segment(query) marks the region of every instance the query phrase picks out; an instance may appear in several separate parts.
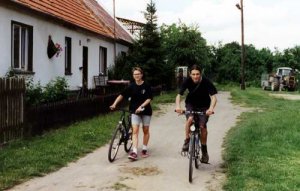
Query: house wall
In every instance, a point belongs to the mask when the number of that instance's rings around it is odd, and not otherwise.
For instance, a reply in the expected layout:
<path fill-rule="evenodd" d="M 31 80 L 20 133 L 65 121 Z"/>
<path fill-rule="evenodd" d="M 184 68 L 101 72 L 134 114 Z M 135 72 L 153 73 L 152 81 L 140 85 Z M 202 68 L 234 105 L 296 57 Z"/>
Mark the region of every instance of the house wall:
<path fill-rule="evenodd" d="M 32 75 L 35 83 L 40 82 L 42 86 L 46 84 L 51 80 L 58 76 L 66 78 L 71 89 L 78 89 L 78 87 L 82 82 L 82 74 L 80 68 L 82 64 L 83 46 L 88 47 L 88 88 L 94 88 L 93 76 L 99 74 L 99 47 L 102 46 L 107 48 L 107 67 L 110 68 L 114 63 L 114 46 L 112 42 L 105 39 L 82 30 L 70 30 L 70 29 L 55 23 L 55 21 L 48 21 L 43 17 L 19 10 L 13 10 L 6 8 L 0 6 L 0 45 L 1 56 L 0 63 L 0 76 L 4 76 L 11 66 L 11 24 L 12 20 L 28 25 L 33 26 L 33 69 L 34 75 Z M 72 75 L 65 75 L 65 54 L 64 49 L 59 56 L 49 59 L 47 55 L 48 36 L 51 35 L 54 43 L 59 43 L 64 48 L 66 36 L 72 38 L 72 64 L 71 69 Z M 116 48 L 117 54 L 121 51 L 126 51 L 129 49 L 125 46 L 118 43 Z"/>

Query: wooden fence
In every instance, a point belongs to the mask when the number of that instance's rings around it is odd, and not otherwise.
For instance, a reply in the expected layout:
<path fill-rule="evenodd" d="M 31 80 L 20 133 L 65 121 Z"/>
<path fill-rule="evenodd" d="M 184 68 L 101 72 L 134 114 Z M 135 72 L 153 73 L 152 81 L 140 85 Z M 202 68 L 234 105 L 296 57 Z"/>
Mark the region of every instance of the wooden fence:
<path fill-rule="evenodd" d="M 23 135 L 24 111 L 24 104 L 25 84 L 25 80 L 20 78 L 0 78 L 0 145 L 7 142 L 12 139 L 21 138 Z"/>
<path fill-rule="evenodd" d="M 9 141 L 26 136 L 30 137 L 31 136 L 40 135 L 50 129 L 69 124 L 73 122 L 89 118 L 109 111 L 109 107 L 118 95 L 118 93 L 114 93 L 107 95 L 97 95 L 97 92 L 90 92 L 95 96 L 90 96 L 77 100 L 78 99 L 73 99 L 41 105 L 24 107 L 25 85 L 25 81 L 22 79 L 17 79 L 14 78 L 10 79 L 0 79 L 0 145 Z M 161 91 L 161 87 L 159 86 L 152 89 L 154 95 L 159 95 Z"/>
<path fill-rule="evenodd" d="M 113 95 L 99 96 L 77 100 L 68 100 L 52 103 L 35 106 L 30 107 L 26 108 L 25 112 L 26 122 L 26 134 L 31 135 L 29 136 L 39 135 L 48 130 L 56 127 L 72 123 L 73 122 L 89 118 L 98 115 L 102 113 L 107 113 L 109 110 L 109 104 L 113 103 L 114 99 L 116 98 L 117 94 Z"/>

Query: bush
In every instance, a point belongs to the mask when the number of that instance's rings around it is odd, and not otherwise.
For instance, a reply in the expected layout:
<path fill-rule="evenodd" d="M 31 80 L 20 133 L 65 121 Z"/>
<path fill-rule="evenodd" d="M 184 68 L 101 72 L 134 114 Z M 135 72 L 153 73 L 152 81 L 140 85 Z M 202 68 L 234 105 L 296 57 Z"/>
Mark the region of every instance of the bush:
<path fill-rule="evenodd" d="M 62 77 L 57 77 L 55 80 L 51 80 L 45 87 L 42 87 L 39 82 L 36 84 L 33 83 L 33 79 L 32 78 L 27 81 L 26 82 L 26 94 L 25 99 L 26 105 L 36 105 L 44 103 L 48 103 L 62 100 L 67 99 L 67 93 L 68 85 L 66 79 Z"/>
<path fill-rule="evenodd" d="M 39 82 L 35 85 L 32 78 L 30 78 L 30 79 L 26 81 L 26 86 L 25 101 L 26 105 L 36 105 L 42 102 L 43 98 L 43 91 L 42 87 Z"/>
<path fill-rule="evenodd" d="M 57 77 L 56 79 L 49 82 L 44 89 L 45 89 L 43 93 L 43 101 L 46 103 L 58 101 L 63 100 L 67 98 L 67 91 L 68 85 L 66 79 L 62 77 Z"/>

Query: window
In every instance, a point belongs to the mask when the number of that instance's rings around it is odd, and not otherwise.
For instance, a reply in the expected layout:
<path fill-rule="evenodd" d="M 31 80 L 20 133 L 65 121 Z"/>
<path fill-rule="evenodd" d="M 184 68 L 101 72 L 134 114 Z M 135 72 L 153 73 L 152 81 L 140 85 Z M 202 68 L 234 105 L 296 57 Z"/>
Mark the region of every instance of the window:
<path fill-rule="evenodd" d="M 71 58 L 72 42 L 71 44 L 72 40 L 71 42 L 72 39 L 69 37 L 65 37 L 65 75 L 69 75 L 73 74 L 71 72 Z"/>
<path fill-rule="evenodd" d="M 24 71 L 33 71 L 32 62 L 33 48 L 32 43 L 33 45 L 33 27 L 20 23 L 13 21 L 12 22 L 12 68 L 17 70 Z"/>
<path fill-rule="evenodd" d="M 99 70 L 100 74 L 103 73 L 101 74 L 107 75 L 107 48 L 100 46 L 99 53 Z"/>
<path fill-rule="evenodd" d="M 122 51 L 121 50 L 121 55 L 124 59 L 126 56 L 126 52 Z"/>

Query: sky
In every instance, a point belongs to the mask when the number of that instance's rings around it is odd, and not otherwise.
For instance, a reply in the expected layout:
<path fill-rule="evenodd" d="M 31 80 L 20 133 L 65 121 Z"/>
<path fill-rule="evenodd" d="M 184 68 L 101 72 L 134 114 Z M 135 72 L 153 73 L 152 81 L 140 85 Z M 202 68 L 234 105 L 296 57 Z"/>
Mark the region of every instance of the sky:
<path fill-rule="evenodd" d="M 188 25 L 197 25 L 202 35 L 207 41 L 208 44 L 217 46 L 220 41 L 223 44 L 235 41 L 241 43 L 241 11 L 234 5 L 240 4 L 240 0 L 153 0 L 156 6 L 159 26 L 163 23 L 169 25 L 180 21 Z M 300 16 L 300 0 L 243 0 L 244 8 L 244 34 L 245 44 L 253 44 L 257 49 L 268 48 L 274 51 L 276 48 L 280 51 L 300 45 L 300 24 L 299 20 Z M 142 12 L 146 10 L 146 7 L 150 0 L 115 0 L 115 16 L 141 22 L 145 22 L 144 16 Z M 113 15 L 113 0 L 97 0 L 107 11 Z"/>

